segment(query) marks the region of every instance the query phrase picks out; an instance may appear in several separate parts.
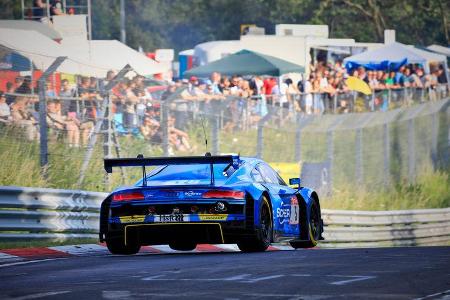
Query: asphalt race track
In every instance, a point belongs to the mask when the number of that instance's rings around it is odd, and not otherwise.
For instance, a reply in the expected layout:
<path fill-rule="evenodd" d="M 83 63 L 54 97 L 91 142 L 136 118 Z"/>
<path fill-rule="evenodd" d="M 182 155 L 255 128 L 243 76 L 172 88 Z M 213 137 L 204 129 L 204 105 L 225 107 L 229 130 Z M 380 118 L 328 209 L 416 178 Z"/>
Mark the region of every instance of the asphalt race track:
<path fill-rule="evenodd" d="M 290 251 L 277 251 L 261 253 L 198 253 L 125 256 L 115 256 L 109 255 L 59 258 L 43 260 L 32 260 L 0 265 L 0 299 L 190 299 L 407 299 L 450 299 L 450 247 L 412 247 L 408 248 L 345 249 L 318 249 Z"/>

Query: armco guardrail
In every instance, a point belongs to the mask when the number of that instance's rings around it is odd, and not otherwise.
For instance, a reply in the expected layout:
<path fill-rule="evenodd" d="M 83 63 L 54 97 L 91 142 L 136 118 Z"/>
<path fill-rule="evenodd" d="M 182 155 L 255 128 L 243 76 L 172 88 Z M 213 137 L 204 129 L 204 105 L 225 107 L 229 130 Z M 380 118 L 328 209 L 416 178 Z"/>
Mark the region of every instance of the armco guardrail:
<path fill-rule="evenodd" d="M 38 188 L 10 187 L 0 187 L 0 240 L 35 239 L 46 239 L 61 240 L 73 238 L 97 238 L 99 209 L 102 200 L 106 197 L 106 193 Z M 438 245 L 450 243 L 450 208 L 438 209 L 395 211 L 355 211 L 321 210 L 325 226 L 324 240 L 320 247 L 364 247 L 387 246 Z"/>
<path fill-rule="evenodd" d="M 16 187 L 0 187 L 0 240 L 35 239 L 47 239 L 62 240 L 72 238 L 98 238 L 97 234 L 99 226 L 99 210 L 101 202 L 107 195 L 106 193 L 90 192 L 75 190 L 64 190 L 40 188 Z"/>
<path fill-rule="evenodd" d="M 394 246 L 435 245 L 445 245 L 450 243 L 450 208 L 442 209 L 430 209 L 395 211 L 355 211 L 333 210 L 322 210 L 322 217 L 326 226 L 324 235 L 325 239 L 321 246 L 328 247 L 353 247 Z"/>

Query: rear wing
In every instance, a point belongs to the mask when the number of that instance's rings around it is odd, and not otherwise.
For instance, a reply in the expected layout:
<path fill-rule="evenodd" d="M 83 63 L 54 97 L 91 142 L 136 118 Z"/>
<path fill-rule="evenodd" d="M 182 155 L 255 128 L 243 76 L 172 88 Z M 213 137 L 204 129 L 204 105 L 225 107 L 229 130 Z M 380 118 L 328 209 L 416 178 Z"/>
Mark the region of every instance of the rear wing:
<path fill-rule="evenodd" d="M 118 158 L 104 159 L 104 168 L 107 173 L 112 173 L 112 167 L 139 167 L 150 166 L 173 165 L 198 164 L 233 164 L 233 155 L 224 155 L 222 156 L 197 156 L 175 157 L 160 157 L 146 158 L 142 157 L 134 158 Z"/>
<path fill-rule="evenodd" d="M 235 156 L 230 155 L 214 156 L 210 155 L 202 156 L 169 157 L 158 157 L 146 158 L 139 154 L 137 158 L 120 158 L 104 159 L 104 168 L 107 173 L 112 173 L 112 167 L 143 167 L 144 186 L 145 184 L 145 166 L 177 165 L 196 164 L 209 164 L 211 168 L 211 185 L 215 184 L 214 183 L 214 179 L 213 164 L 226 164 L 230 165 L 239 163 L 239 158 Z"/>

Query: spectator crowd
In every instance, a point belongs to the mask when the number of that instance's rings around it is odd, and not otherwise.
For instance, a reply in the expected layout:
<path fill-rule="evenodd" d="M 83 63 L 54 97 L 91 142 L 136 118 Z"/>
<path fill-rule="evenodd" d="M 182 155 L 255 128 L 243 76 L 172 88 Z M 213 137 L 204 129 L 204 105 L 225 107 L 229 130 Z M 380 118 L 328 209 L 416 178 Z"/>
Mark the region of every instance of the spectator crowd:
<path fill-rule="evenodd" d="M 202 118 L 220 118 L 222 130 L 229 132 L 256 126 L 259 120 L 271 111 L 283 112 L 275 115 L 280 118 L 288 118 L 298 114 L 321 114 L 329 112 L 344 113 L 355 111 L 354 93 L 351 92 L 346 83 L 349 74 L 339 61 L 333 64 L 319 63 L 310 66 L 309 76 L 305 78 L 290 76 L 284 76 L 280 78 L 256 76 L 249 77 L 237 75 L 226 76 L 214 71 L 209 78 L 192 77 L 154 85 L 142 76 L 137 75 L 130 79 L 125 78 L 115 84 L 109 94 L 111 101 L 111 113 L 116 132 L 121 135 L 132 136 L 145 140 L 152 145 L 159 145 L 163 143 L 161 111 L 162 106 L 168 108 L 167 126 L 168 130 L 168 142 L 172 151 L 195 152 L 187 132 L 190 123 L 200 114 Z M 75 83 L 63 78 L 57 91 L 53 82 L 48 82 L 45 86 L 45 94 L 47 98 L 47 111 L 46 122 L 53 138 L 64 135 L 70 147 L 86 146 L 94 129 L 102 103 L 103 96 L 100 92 L 115 76 L 114 71 L 109 71 L 104 79 L 78 77 Z M 363 98 L 366 103 L 362 109 L 381 110 L 389 109 L 388 91 L 404 90 L 408 89 L 446 94 L 448 87 L 443 67 L 436 67 L 427 75 L 419 65 L 406 65 L 393 72 L 367 70 L 362 67 L 352 70 L 350 74 L 364 81 L 374 92 L 374 96 Z M 19 77 L 12 82 L 7 82 L 5 91 L 0 93 L 0 124 L 21 127 L 29 140 L 39 139 L 39 102 L 36 85 L 32 82 L 30 77 Z"/>

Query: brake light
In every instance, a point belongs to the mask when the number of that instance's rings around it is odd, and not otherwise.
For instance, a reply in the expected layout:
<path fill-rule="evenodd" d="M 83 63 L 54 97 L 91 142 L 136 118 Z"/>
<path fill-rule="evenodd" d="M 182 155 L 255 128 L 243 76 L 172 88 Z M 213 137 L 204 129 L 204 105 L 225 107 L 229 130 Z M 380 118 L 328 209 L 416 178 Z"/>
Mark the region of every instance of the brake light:
<path fill-rule="evenodd" d="M 122 201 L 139 200 L 143 200 L 144 198 L 144 196 L 142 192 L 127 192 L 123 193 L 115 194 L 113 196 L 113 201 Z"/>
<path fill-rule="evenodd" d="M 223 198 L 240 199 L 244 199 L 245 195 L 246 194 L 242 191 L 216 190 L 211 190 L 209 191 L 208 191 L 203 194 L 203 198 Z"/>

